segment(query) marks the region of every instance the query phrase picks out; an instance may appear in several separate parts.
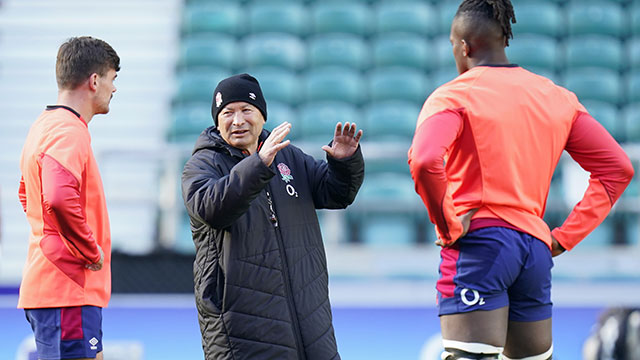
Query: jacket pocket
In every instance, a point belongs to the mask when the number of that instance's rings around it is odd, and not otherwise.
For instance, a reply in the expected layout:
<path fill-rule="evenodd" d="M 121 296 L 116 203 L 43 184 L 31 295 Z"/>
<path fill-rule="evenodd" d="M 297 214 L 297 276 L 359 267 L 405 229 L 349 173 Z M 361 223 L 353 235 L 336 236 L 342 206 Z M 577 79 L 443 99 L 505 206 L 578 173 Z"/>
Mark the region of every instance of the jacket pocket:
<path fill-rule="evenodd" d="M 207 313 L 209 314 L 218 315 L 222 312 L 222 307 L 224 292 L 224 287 L 225 281 L 223 272 L 219 265 L 218 258 L 210 259 L 210 263 L 206 264 L 200 277 L 196 291 L 196 297 L 199 307 Z"/>

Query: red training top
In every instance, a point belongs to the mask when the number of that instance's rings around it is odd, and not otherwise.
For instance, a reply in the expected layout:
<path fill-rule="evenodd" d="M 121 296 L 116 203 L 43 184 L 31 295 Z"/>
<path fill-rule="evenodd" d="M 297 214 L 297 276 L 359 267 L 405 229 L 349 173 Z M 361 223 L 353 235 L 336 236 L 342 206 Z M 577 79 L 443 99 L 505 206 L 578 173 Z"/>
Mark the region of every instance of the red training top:
<path fill-rule="evenodd" d="M 418 119 L 416 132 L 409 153 L 409 163 L 416 190 L 428 209 L 431 221 L 435 224 L 438 237 L 447 245 L 459 238 L 464 229 L 457 216 L 477 208 L 474 219 L 491 218 L 500 219 L 552 246 L 551 233 L 543 218 L 552 175 L 563 151 L 567 151 L 583 168 L 591 173 L 588 188 L 563 225 L 553 230 L 552 234 L 565 249 L 570 250 L 602 222 L 633 177 L 633 168 L 626 154 L 606 130 L 590 116 L 574 94 L 549 80 L 515 66 L 477 66 L 438 88 L 425 102 Z"/>
<path fill-rule="evenodd" d="M 20 289 L 18 308 L 40 308 L 91 305 L 105 308 L 109 300 L 111 291 L 110 253 L 111 249 L 109 222 L 101 179 L 91 147 L 91 140 L 86 121 L 69 107 L 53 106 L 44 111 L 32 126 L 26 139 L 22 153 L 20 165 L 22 174 L 19 191 L 19 196 L 31 227 L 28 253 Z M 92 271 L 84 266 L 100 261 L 99 244 L 105 255 L 102 270 Z"/>

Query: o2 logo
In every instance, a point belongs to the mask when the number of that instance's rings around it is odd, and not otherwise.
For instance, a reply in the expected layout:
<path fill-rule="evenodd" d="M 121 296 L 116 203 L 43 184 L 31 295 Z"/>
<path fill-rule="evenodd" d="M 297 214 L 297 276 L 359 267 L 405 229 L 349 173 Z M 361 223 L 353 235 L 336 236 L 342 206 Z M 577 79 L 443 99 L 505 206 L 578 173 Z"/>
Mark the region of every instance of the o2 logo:
<path fill-rule="evenodd" d="M 484 305 L 485 303 L 484 298 L 482 298 L 477 290 L 473 290 L 465 288 L 460 292 L 460 296 L 463 303 L 468 306 L 473 306 L 477 304 L 480 305 Z M 469 292 L 471 292 L 471 295 L 468 295 Z"/>

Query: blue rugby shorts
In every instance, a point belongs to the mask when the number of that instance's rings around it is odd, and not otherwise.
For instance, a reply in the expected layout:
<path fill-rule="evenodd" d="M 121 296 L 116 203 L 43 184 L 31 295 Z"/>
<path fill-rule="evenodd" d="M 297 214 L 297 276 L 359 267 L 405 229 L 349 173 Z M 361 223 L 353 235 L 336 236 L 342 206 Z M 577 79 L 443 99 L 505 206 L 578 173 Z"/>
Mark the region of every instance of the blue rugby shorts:
<path fill-rule="evenodd" d="M 51 360 L 81 358 L 95 358 L 97 353 L 102 351 L 102 308 L 93 306 L 79 306 L 73 307 L 25 309 L 25 315 L 31 326 L 35 336 L 38 358 L 42 360 Z"/>
<path fill-rule="evenodd" d="M 551 294 L 551 270 L 553 263 L 550 250 L 544 242 L 525 233 L 503 227 L 487 227 L 472 231 L 451 246 L 441 250 L 440 277 L 436 285 L 439 315 L 445 315 L 469 312 L 479 310 L 487 311 L 509 306 L 509 320 L 527 322 L 537 321 L 550 318 L 552 309 Z"/>

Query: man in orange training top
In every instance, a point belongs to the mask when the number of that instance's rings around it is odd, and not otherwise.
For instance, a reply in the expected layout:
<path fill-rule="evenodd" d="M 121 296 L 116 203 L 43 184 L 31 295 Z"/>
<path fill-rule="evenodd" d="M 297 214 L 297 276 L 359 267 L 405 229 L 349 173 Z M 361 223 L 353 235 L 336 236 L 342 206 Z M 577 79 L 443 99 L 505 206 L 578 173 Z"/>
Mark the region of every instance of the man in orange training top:
<path fill-rule="evenodd" d="M 436 226 L 441 253 L 440 277 L 437 283 L 438 305 L 445 351 L 442 359 L 517 359 L 544 360 L 552 357 L 551 308 L 550 296 L 552 257 L 572 248 L 602 222 L 633 176 L 633 169 L 627 156 L 605 129 L 589 115 L 573 93 L 508 61 L 505 53 L 515 16 L 510 0 L 464 0 L 453 19 L 450 37 L 459 76 L 436 90 L 426 101 L 420 113 L 412 146 L 409 152 L 409 163 L 416 190 L 428 208 L 430 219 Z M 588 189 L 562 226 L 551 231 L 542 219 L 552 175 L 564 150 L 585 169 L 591 173 Z"/>
<path fill-rule="evenodd" d="M 110 101 L 116 89 L 113 82 L 119 69 L 119 57 L 110 45 L 101 40 L 89 37 L 70 38 L 60 46 L 56 64 L 56 75 L 59 91 L 56 105 L 49 105 L 31 127 L 23 148 L 20 165 L 22 174 L 19 191 L 19 197 L 31 227 L 27 260 L 23 272 L 18 307 L 23 308 L 35 335 L 38 357 L 42 359 L 102 359 L 102 309 L 109 301 L 111 289 L 110 254 L 111 248 L 109 222 L 100 174 L 91 147 L 91 140 L 88 125 L 94 115 L 108 113 Z"/>

